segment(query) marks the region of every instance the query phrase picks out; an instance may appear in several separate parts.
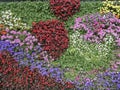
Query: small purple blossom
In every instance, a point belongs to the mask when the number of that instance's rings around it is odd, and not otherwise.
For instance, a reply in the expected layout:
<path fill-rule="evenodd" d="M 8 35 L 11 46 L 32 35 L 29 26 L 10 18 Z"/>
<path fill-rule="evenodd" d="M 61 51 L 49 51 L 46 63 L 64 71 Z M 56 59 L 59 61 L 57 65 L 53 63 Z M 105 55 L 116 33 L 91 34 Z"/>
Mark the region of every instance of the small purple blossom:
<path fill-rule="evenodd" d="M 72 26 L 73 30 L 80 30 L 82 33 L 84 30 L 84 33 L 80 35 L 84 36 L 84 39 L 91 42 L 100 43 L 104 42 L 104 37 L 105 39 L 107 35 L 112 35 L 114 38 L 116 45 L 116 46 L 120 46 L 120 39 L 119 41 L 120 35 L 120 20 L 112 15 L 111 13 L 106 14 L 102 15 L 98 13 L 94 13 L 96 14 L 86 15 L 85 16 L 76 18 L 74 26 Z"/>

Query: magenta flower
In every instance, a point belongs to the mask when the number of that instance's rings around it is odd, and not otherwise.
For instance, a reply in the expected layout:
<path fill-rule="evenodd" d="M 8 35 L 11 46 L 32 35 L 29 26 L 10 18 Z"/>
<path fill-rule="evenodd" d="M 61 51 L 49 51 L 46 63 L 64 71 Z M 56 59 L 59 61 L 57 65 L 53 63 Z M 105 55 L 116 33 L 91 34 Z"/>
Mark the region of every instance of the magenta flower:
<path fill-rule="evenodd" d="M 96 43 L 100 43 L 104 42 L 105 39 L 107 35 L 109 35 L 113 36 L 115 42 L 113 43 L 116 43 L 116 46 L 120 46 L 120 39 L 119 41 L 120 33 L 120 20 L 115 17 L 110 13 L 103 15 L 102 15 L 98 13 L 94 13 L 96 14 L 86 15 L 85 16 L 76 18 L 74 26 L 70 26 L 74 29 L 72 30 L 79 30 L 81 32 L 85 32 L 80 35 L 84 36 L 84 40 L 85 40 Z"/>

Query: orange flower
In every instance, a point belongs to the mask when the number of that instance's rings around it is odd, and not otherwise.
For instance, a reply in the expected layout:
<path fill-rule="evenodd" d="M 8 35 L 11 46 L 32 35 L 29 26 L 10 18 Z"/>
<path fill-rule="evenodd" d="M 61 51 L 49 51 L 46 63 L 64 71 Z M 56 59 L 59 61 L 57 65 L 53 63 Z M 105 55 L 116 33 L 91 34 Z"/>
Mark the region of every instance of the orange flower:
<path fill-rule="evenodd" d="M 2 24 L 0 24 L 0 28 L 4 28 L 4 25 Z"/>
<path fill-rule="evenodd" d="M 0 30 L 0 34 L 5 35 L 8 33 L 4 30 L 2 30 L 1 32 Z"/>

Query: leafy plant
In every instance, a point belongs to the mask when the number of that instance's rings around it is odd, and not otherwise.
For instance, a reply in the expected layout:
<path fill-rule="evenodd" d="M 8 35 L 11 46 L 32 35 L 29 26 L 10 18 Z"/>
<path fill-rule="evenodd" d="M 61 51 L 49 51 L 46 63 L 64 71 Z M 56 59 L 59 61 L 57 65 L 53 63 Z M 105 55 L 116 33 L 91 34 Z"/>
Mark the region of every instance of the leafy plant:
<path fill-rule="evenodd" d="M 28 27 L 26 23 L 22 23 L 20 18 L 17 18 L 16 15 L 15 15 L 9 10 L 5 11 L 2 11 L 1 13 L 0 24 L 2 24 L 11 29 L 18 29 L 16 30 L 23 29 L 28 29 L 31 27 Z"/>
<path fill-rule="evenodd" d="M 79 11 L 80 5 L 80 0 L 57 0 L 59 1 L 54 0 L 50 0 L 50 7 L 52 12 L 58 17 L 63 20 L 67 20 L 68 18 L 69 17 L 73 15 L 74 14 Z"/>
<path fill-rule="evenodd" d="M 102 3 L 103 4 L 101 8 L 100 9 L 101 14 L 102 13 L 106 13 L 111 12 L 115 17 L 120 18 L 120 1 L 117 0 L 113 1 L 107 0 Z"/>
<path fill-rule="evenodd" d="M 73 90 L 75 87 L 73 83 L 69 82 L 64 82 L 66 81 L 61 82 L 57 82 L 55 79 L 45 75 L 43 75 L 40 73 L 39 73 L 37 69 L 34 69 L 33 71 L 27 66 L 19 66 L 18 62 L 15 61 L 9 53 L 10 52 L 5 51 L 1 51 L 3 52 L 0 52 L 0 63 L 1 67 L 0 65 L 1 71 L 0 69 L 1 77 L 1 83 L 0 85 L 1 89 L 19 89 L 17 90 L 26 89 L 32 90 L 35 89 L 39 89 L 37 88 L 41 89 L 46 90 L 50 89 L 48 90 L 58 89 L 58 88 L 62 90 L 67 89 Z"/>
<path fill-rule="evenodd" d="M 35 24 L 32 29 L 32 32 L 36 37 L 41 44 L 43 49 L 43 50 L 47 51 L 50 56 L 55 60 L 55 59 L 60 57 L 60 56 L 65 50 L 66 49 L 68 48 L 69 39 L 68 38 L 68 34 L 64 27 L 64 24 L 61 22 L 57 20 L 49 20 L 47 21 L 41 21 Z"/>
<path fill-rule="evenodd" d="M 119 36 L 120 28 L 120 20 L 115 17 L 110 13 L 102 15 L 98 13 L 95 14 L 87 15 L 86 15 L 81 18 L 79 17 L 80 18 L 76 18 L 74 26 L 72 27 L 75 31 L 76 30 L 83 32 L 84 31 L 83 35 L 82 35 L 85 41 L 86 40 L 90 42 L 97 43 L 103 43 L 107 42 L 105 40 L 106 36 L 110 35 L 113 36 L 114 40 L 113 41 L 109 41 L 112 42 L 114 41 L 116 44 L 116 46 L 120 46 L 119 44 L 120 44 L 119 40 L 120 34 Z"/>

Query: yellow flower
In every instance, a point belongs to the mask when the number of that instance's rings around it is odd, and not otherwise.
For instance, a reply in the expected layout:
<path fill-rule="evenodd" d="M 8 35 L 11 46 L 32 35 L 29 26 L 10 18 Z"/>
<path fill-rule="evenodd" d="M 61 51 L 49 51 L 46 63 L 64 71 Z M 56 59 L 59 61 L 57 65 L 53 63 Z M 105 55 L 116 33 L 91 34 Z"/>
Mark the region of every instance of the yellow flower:
<path fill-rule="evenodd" d="M 120 6 L 117 5 L 116 1 L 112 0 L 114 1 L 105 0 L 107 1 L 103 1 L 103 3 L 101 4 L 103 4 L 101 8 L 100 7 L 100 12 L 103 13 L 103 12 L 106 13 L 111 12 L 115 15 L 118 15 L 119 17 L 120 11 Z M 119 2 L 120 2 L 120 1 L 119 0 Z"/>

